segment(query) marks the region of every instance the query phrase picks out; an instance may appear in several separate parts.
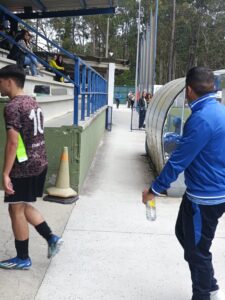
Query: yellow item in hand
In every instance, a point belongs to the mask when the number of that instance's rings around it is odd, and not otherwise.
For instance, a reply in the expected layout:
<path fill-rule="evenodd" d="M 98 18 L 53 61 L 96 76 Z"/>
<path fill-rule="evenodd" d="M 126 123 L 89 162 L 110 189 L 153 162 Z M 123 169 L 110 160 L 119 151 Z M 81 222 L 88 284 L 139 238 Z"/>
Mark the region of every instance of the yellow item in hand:
<path fill-rule="evenodd" d="M 20 162 L 20 163 L 28 160 L 28 156 L 27 155 L 25 146 L 22 138 L 20 134 L 18 136 L 18 144 L 16 154 L 18 162 Z"/>

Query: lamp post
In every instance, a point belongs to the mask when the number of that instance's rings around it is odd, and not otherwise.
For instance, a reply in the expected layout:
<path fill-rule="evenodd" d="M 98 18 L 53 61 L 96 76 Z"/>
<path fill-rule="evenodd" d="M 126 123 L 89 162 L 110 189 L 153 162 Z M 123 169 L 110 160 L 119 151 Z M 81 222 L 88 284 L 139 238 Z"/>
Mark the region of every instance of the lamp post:
<path fill-rule="evenodd" d="M 141 0 L 138 0 L 139 5 L 138 14 L 138 20 L 137 37 L 137 44 L 136 61 L 136 66 L 135 83 L 135 99 L 137 102 L 138 98 L 138 94 L 137 96 L 138 90 L 138 78 L 139 62 L 139 56 L 140 34 L 140 23 L 141 7 Z"/>
<path fill-rule="evenodd" d="M 105 57 L 108 58 L 109 50 L 109 16 L 107 19 L 107 27 L 106 42 L 106 48 Z"/>
<path fill-rule="evenodd" d="M 158 0 L 156 0 L 155 12 L 154 21 L 155 21 L 154 28 L 154 47 L 153 51 L 154 55 L 153 60 L 153 68 L 152 85 L 152 94 L 154 94 L 154 87 L 156 76 L 156 63 L 157 47 L 157 40 L 158 24 Z"/>

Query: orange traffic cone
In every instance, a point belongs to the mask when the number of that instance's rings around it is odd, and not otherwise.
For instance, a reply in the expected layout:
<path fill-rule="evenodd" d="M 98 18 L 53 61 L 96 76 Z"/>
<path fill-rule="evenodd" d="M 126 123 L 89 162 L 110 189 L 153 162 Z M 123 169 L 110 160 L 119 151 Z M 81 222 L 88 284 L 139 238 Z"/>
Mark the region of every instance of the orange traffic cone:
<path fill-rule="evenodd" d="M 42 199 L 46 201 L 61 203 L 64 204 L 69 204 L 75 202 L 78 198 L 77 192 L 70 188 L 69 167 L 68 151 L 68 147 L 64 147 L 63 154 L 62 152 L 61 159 L 59 169 L 56 180 L 56 184 L 55 187 L 53 187 L 47 188 L 47 192 L 49 194 Z"/>

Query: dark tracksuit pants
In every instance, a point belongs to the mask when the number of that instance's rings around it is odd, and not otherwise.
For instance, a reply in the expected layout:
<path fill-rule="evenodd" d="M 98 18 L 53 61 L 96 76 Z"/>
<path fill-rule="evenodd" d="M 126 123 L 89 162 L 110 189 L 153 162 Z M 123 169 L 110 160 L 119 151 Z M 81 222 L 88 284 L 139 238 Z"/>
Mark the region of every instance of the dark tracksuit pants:
<path fill-rule="evenodd" d="M 146 110 L 142 108 L 140 108 L 139 117 L 139 128 L 142 128 L 144 124 L 146 112 Z"/>
<path fill-rule="evenodd" d="M 176 235 L 184 250 L 184 259 L 188 262 L 191 274 L 193 294 L 192 300 L 210 300 L 210 291 L 214 291 L 218 289 L 217 281 L 214 277 L 214 272 L 212 264 L 212 254 L 209 252 L 219 219 L 225 211 L 225 203 L 214 205 L 200 205 L 193 203 L 184 195 L 180 207 L 175 229 Z"/>

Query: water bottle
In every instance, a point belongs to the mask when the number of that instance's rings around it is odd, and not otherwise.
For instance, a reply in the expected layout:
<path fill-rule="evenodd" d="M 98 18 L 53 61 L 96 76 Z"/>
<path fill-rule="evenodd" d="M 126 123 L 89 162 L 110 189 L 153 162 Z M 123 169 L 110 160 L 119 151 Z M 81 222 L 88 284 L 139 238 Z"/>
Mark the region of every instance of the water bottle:
<path fill-rule="evenodd" d="M 146 204 L 146 217 L 148 221 L 155 221 L 156 219 L 156 212 L 155 199 L 151 200 L 149 200 Z"/>

